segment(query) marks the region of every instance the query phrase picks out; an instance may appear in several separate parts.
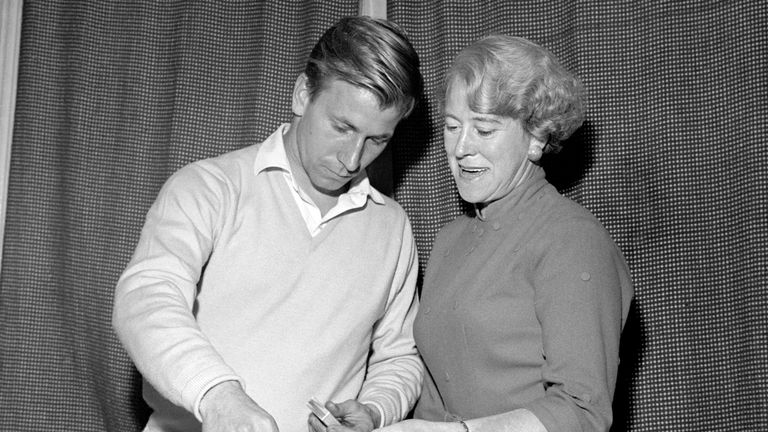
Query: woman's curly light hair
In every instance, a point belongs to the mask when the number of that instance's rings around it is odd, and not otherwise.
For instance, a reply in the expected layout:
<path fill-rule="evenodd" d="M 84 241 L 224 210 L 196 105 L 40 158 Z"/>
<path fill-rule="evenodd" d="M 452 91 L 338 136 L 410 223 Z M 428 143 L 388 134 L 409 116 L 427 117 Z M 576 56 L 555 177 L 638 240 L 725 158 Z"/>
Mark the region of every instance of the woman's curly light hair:
<path fill-rule="evenodd" d="M 553 54 L 542 47 L 524 38 L 501 35 L 492 35 L 479 40 L 464 49 L 457 55 L 446 74 L 443 96 L 452 83 L 458 80 L 466 85 L 468 104 L 472 111 L 514 118 L 520 122 L 526 131 L 545 145 L 544 153 L 560 151 L 563 142 L 579 128 L 584 120 L 584 90 L 581 81 L 561 65 Z"/>

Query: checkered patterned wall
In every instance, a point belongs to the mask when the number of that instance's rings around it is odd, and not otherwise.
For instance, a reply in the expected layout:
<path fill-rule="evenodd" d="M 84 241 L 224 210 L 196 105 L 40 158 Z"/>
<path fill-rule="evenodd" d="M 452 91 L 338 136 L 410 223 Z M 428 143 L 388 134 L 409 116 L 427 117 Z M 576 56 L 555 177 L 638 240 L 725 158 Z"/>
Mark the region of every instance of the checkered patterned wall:
<path fill-rule="evenodd" d="M 436 230 L 462 210 L 443 156 L 437 90 L 447 62 L 464 44 L 493 31 L 527 36 L 545 45 L 582 76 L 589 92 L 587 123 L 562 152 L 546 164 L 549 177 L 565 194 L 583 204 L 602 220 L 626 255 L 636 284 L 636 300 L 622 347 L 622 367 L 616 398 L 616 430 L 655 431 L 721 430 L 758 431 L 768 429 L 768 314 L 766 241 L 768 237 L 766 110 L 768 103 L 768 4 L 757 1 L 710 2 L 494 1 L 422 2 L 389 0 L 388 16 L 406 29 L 420 54 L 426 82 L 426 98 L 392 143 L 396 197 L 411 216 L 423 266 Z M 187 162 L 238 148 L 263 138 L 290 116 L 289 95 L 306 53 L 323 30 L 341 16 L 357 14 L 357 2 L 339 0 L 318 2 L 70 2 L 25 2 L 20 73 L 0 297 L 0 430 L 136 431 L 147 415 L 138 393 L 138 376 L 110 329 L 112 290 L 132 251 L 146 211 L 166 177 Z"/>

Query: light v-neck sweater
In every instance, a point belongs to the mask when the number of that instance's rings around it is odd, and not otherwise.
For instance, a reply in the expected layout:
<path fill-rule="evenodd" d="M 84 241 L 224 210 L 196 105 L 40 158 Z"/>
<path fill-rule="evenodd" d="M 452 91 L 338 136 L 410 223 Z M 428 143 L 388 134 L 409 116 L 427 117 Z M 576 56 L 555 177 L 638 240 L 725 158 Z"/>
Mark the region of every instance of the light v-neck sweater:
<path fill-rule="evenodd" d="M 418 264 L 410 225 L 402 208 L 387 196 L 380 205 L 369 199 L 362 207 L 350 210 L 329 221 L 316 237 L 310 235 L 280 170 L 254 170 L 254 161 L 261 146 L 257 144 L 219 157 L 194 163 L 178 171 L 167 181 L 148 215 L 137 249 L 117 286 L 113 321 L 119 337 L 145 379 L 144 398 L 154 410 L 146 430 L 174 431 L 200 430 L 194 414 L 205 391 L 219 382 L 235 379 L 243 383 L 248 395 L 274 417 L 282 432 L 306 432 L 309 397 L 338 401 L 355 398 L 378 407 L 386 424 L 400 419 L 408 413 L 419 394 L 423 372 L 411 331 L 417 307 L 415 287 Z M 268 140 L 282 140 L 279 130 Z"/>

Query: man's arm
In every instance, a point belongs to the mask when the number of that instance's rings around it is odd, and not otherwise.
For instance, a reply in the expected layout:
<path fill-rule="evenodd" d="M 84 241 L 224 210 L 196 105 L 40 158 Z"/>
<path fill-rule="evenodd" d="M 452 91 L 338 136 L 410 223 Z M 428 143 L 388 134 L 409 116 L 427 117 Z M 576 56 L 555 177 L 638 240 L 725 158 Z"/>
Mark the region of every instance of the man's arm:
<path fill-rule="evenodd" d="M 325 406 L 335 417 L 341 420 L 341 425 L 328 428 L 313 415 L 309 414 L 308 423 L 312 432 L 342 431 L 355 432 L 365 432 L 400 421 L 410 412 L 420 394 L 424 373 L 424 367 L 415 345 L 412 328 L 418 308 L 418 300 L 415 288 L 418 270 L 418 258 L 409 222 L 405 221 L 401 248 L 396 273 L 393 278 L 390 295 L 384 315 L 374 326 L 367 374 L 357 400 L 349 400 L 339 403 L 327 402 Z"/>
<path fill-rule="evenodd" d="M 358 398 L 359 402 L 377 411 L 380 417 L 374 427 L 384 426 L 403 419 L 411 410 L 420 393 L 424 374 L 424 366 L 418 354 L 413 336 L 413 324 L 418 308 L 418 299 L 416 295 L 416 283 L 418 271 L 418 256 L 410 225 L 407 218 L 403 228 L 401 251 L 396 274 L 393 280 L 391 299 L 383 316 L 376 324 L 373 330 L 371 349 L 368 364 L 368 372 Z"/>
<path fill-rule="evenodd" d="M 221 382 L 241 380 L 215 350 L 200 329 L 192 312 L 201 271 L 212 250 L 218 219 L 216 210 L 225 205 L 226 196 L 218 178 L 194 165 L 180 170 L 167 181 L 149 212 L 134 256 L 118 282 L 114 298 L 113 325 L 120 340 L 144 377 L 168 400 L 191 411 L 200 419 L 199 404 L 206 391 Z"/>
<path fill-rule="evenodd" d="M 278 428 L 274 418 L 266 411 L 248 397 L 239 383 L 235 381 L 226 381 L 215 386 L 206 392 L 200 404 L 200 411 L 202 418 L 205 432 L 252 431 L 265 432 L 270 431 L 277 432 Z"/>

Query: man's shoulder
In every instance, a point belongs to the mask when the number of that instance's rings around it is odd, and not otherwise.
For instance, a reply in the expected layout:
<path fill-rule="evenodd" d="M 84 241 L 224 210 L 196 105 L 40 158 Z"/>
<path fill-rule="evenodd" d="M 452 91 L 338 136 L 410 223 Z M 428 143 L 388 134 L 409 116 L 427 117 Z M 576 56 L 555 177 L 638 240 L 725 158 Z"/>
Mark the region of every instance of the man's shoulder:
<path fill-rule="evenodd" d="M 175 173 L 175 176 L 197 176 L 223 178 L 238 177 L 240 173 L 254 170 L 253 169 L 255 158 L 261 146 L 261 143 L 255 143 L 239 149 L 229 151 L 220 155 L 194 161 L 184 166 Z"/>
<path fill-rule="evenodd" d="M 258 143 L 254 143 L 238 149 L 232 150 L 223 154 L 194 162 L 189 165 L 199 165 L 200 167 L 211 168 L 215 167 L 225 171 L 241 167 L 252 167 L 258 153 L 264 142 Z"/>
<path fill-rule="evenodd" d="M 244 180 L 254 171 L 253 162 L 258 151 L 260 144 L 254 144 L 246 147 L 225 153 L 221 155 L 195 161 L 187 164 L 176 171 L 169 177 L 165 184 L 164 189 L 171 191 L 183 192 L 188 191 L 195 194 L 202 193 L 207 190 L 217 194 L 231 193 L 242 188 Z"/>
<path fill-rule="evenodd" d="M 268 137 L 262 141 L 256 141 L 241 148 L 229 151 L 220 155 L 195 162 L 189 165 L 196 165 L 202 168 L 220 171 L 226 173 L 246 172 L 251 173 L 256 165 L 257 156 L 262 149 L 270 153 L 278 144 L 278 142 L 286 125 L 283 125 L 277 129 Z"/>
<path fill-rule="evenodd" d="M 380 198 L 380 202 L 376 202 L 372 197 L 368 197 L 368 203 L 367 207 L 374 211 L 375 213 L 384 217 L 400 220 L 408 220 L 407 213 L 400 203 L 390 196 L 381 193 L 377 193 Z"/>

